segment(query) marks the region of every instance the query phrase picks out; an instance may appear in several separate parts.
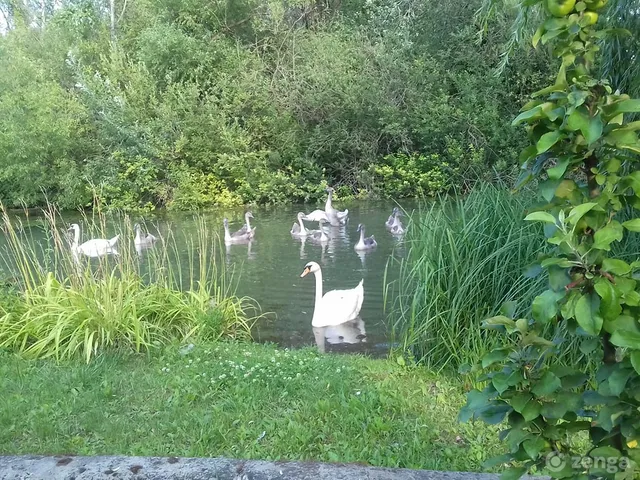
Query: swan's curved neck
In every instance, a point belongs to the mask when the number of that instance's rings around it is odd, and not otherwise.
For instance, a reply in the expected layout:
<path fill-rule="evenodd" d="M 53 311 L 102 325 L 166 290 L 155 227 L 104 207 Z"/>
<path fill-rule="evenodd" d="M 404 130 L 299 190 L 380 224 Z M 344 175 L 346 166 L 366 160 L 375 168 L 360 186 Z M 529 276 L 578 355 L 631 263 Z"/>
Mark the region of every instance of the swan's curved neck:
<path fill-rule="evenodd" d="M 331 210 L 332 206 L 332 191 L 329 191 L 328 194 L 325 206 L 325 210 Z"/>
<path fill-rule="evenodd" d="M 229 229 L 228 224 L 224 224 L 225 236 L 225 240 L 229 240 L 231 237 Z"/>
<path fill-rule="evenodd" d="M 251 229 L 250 222 L 250 218 L 248 214 L 245 214 L 245 218 L 247 229 L 250 233 Z"/>
<path fill-rule="evenodd" d="M 141 228 L 138 224 L 135 228 L 136 236 L 135 235 L 135 240 L 141 240 L 142 235 L 141 234 Z"/>
<path fill-rule="evenodd" d="M 365 228 L 363 227 L 361 227 L 360 232 L 360 239 L 359 243 L 364 243 L 365 233 Z"/>
<path fill-rule="evenodd" d="M 305 234 L 306 233 L 306 229 L 304 225 L 304 223 L 301 216 L 299 216 L 298 219 L 300 227 L 300 232 L 301 234 Z"/>
<path fill-rule="evenodd" d="M 72 245 L 73 247 L 77 247 L 79 243 L 80 235 L 80 231 L 79 227 L 75 227 L 77 228 L 74 228 L 74 240 Z"/>
<path fill-rule="evenodd" d="M 319 270 L 314 273 L 315 274 L 316 286 L 316 294 L 314 314 L 317 312 L 320 303 L 322 299 L 323 293 L 322 291 L 323 287 L 322 274 L 321 270 Z"/>

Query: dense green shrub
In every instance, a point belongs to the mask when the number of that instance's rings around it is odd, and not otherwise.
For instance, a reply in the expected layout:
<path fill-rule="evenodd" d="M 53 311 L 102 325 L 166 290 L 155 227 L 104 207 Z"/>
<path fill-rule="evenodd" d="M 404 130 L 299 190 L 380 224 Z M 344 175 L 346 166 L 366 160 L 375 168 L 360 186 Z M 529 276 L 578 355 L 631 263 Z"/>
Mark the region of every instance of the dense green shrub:
<path fill-rule="evenodd" d="M 102 205 L 138 211 L 159 206 L 186 208 L 250 202 L 267 203 L 316 200 L 324 195 L 323 185 L 329 183 L 342 188 L 341 195 L 431 195 L 512 167 L 525 135 L 506 126 L 521 98 L 524 72 L 544 77 L 549 67 L 536 56 L 524 58 L 504 78 L 488 74 L 499 61 L 500 48 L 508 36 L 508 22 L 503 22 L 478 44 L 473 15 L 481 1 L 450 0 L 430 7 L 408 1 L 331 4 L 324 7 L 304 2 L 291 5 L 244 0 L 230 4 L 217 0 L 204 6 L 200 0 L 126 3 L 118 14 L 111 39 L 109 18 L 96 2 L 85 0 L 45 13 L 45 25 L 38 10 L 26 12 L 34 21 L 10 21 L 11 28 L 0 39 L 0 53 L 7 68 L 0 72 L 0 193 L 7 204 L 42 205 L 46 198 L 65 207 L 92 205 L 95 190 Z M 406 187 L 408 177 L 421 179 Z"/>

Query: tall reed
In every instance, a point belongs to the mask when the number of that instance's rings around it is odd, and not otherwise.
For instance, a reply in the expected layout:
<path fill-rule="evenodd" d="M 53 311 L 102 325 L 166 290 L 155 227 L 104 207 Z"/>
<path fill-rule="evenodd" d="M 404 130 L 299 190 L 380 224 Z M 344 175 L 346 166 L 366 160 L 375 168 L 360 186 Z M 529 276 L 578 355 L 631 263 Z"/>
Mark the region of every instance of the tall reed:
<path fill-rule="evenodd" d="M 117 218 L 114 227 L 108 228 L 106 217 L 99 212 L 82 218 L 83 238 L 108 238 L 121 234 L 117 246 L 120 255 L 91 259 L 80 257 L 80 263 L 73 259 L 66 230 L 68 226 L 55 208 L 49 207 L 42 218 L 33 221 L 26 210 L 23 218 L 12 218 L 5 208 L 1 208 L 0 228 L 6 245 L 0 251 L 0 269 L 5 271 L 5 284 L 14 287 L 0 307 L 0 347 L 16 350 L 29 357 L 54 357 L 58 359 L 81 355 L 88 361 L 101 350 L 112 347 L 133 349 L 139 351 L 175 340 L 223 337 L 248 338 L 253 324 L 257 318 L 258 307 L 251 298 L 236 296 L 233 276 L 216 258 L 220 250 L 218 235 L 210 231 L 202 217 L 197 217 L 194 235 L 170 230 L 160 236 L 154 248 L 144 251 L 142 259 L 133 247 L 134 232 L 129 217 Z"/>
<path fill-rule="evenodd" d="M 394 321 L 393 332 L 404 351 L 411 352 L 417 360 L 433 368 L 456 367 L 476 360 L 484 353 L 492 349 L 496 341 L 492 332 L 481 329 L 481 322 L 489 316 L 498 314 L 503 302 L 514 301 L 516 310 L 526 315 L 532 299 L 544 289 L 544 278 L 527 278 L 523 273 L 527 267 L 546 246 L 538 226 L 523 221 L 528 202 L 524 196 L 513 196 L 505 189 L 489 185 L 475 188 L 467 197 L 440 200 L 412 215 L 407 237 L 408 254 L 399 266 L 399 279 L 387 292 L 385 305 Z"/>

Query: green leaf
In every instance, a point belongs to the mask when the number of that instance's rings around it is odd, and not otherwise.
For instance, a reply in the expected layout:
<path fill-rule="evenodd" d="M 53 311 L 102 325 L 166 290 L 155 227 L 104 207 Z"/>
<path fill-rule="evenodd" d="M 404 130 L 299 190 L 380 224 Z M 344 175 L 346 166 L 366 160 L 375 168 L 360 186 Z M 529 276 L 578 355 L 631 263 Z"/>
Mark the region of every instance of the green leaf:
<path fill-rule="evenodd" d="M 581 343 L 579 347 L 580 351 L 586 355 L 590 354 L 591 353 L 598 347 L 599 343 L 599 338 L 597 337 L 591 337 L 584 339 Z"/>
<path fill-rule="evenodd" d="M 603 446 L 601 447 L 597 447 L 589 452 L 589 456 L 595 459 L 610 458 L 618 458 L 622 455 L 620 451 L 613 447 L 609 446 Z"/>
<path fill-rule="evenodd" d="M 624 390 L 629 378 L 634 370 L 628 369 L 617 368 L 607 377 L 606 382 L 608 388 L 603 391 L 599 391 L 604 395 L 615 396 L 619 396 Z"/>
<path fill-rule="evenodd" d="M 623 222 L 622 225 L 623 227 L 632 232 L 640 232 L 640 218 L 636 219 L 634 219 Z"/>
<path fill-rule="evenodd" d="M 603 127 L 603 123 L 600 116 L 596 116 L 589 119 L 587 126 L 583 129 L 581 131 L 588 143 L 590 145 L 599 139 L 602 135 Z"/>
<path fill-rule="evenodd" d="M 535 437 L 537 438 L 529 439 L 525 440 L 522 444 L 523 448 L 527 454 L 532 460 L 536 460 L 539 456 L 540 452 L 545 448 L 545 440 L 540 437 Z"/>
<path fill-rule="evenodd" d="M 590 293 L 581 296 L 577 302 L 575 308 L 575 318 L 579 325 L 590 335 L 598 335 L 602 328 L 603 320 L 598 311 L 600 302 L 600 298 L 596 295 Z"/>
<path fill-rule="evenodd" d="M 638 332 L 626 330 L 617 330 L 612 333 L 610 340 L 612 344 L 621 347 L 632 348 L 630 349 L 640 350 L 640 333 Z"/>
<path fill-rule="evenodd" d="M 536 48 L 544 32 L 544 26 L 540 25 L 534 34 L 532 38 L 532 44 L 534 48 Z"/>
<path fill-rule="evenodd" d="M 522 112 L 512 121 L 512 126 L 515 126 L 523 122 L 537 121 L 545 116 L 544 111 L 545 109 L 549 109 L 555 105 L 550 102 L 546 102 L 539 105 L 534 106 L 530 109 Z"/>
<path fill-rule="evenodd" d="M 557 315 L 557 301 L 565 295 L 551 290 L 547 290 L 534 298 L 532 305 L 532 315 L 535 320 L 544 324 L 548 322 Z"/>
<path fill-rule="evenodd" d="M 508 355 L 508 350 L 504 349 L 495 349 L 483 356 L 482 361 L 482 367 L 485 368 L 495 363 L 503 361 Z"/>
<path fill-rule="evenodd" d="M 602 270 L 616 275 L 623 275 L 628 274 L 631 270 L 630 265 L 623 261 L 618 259 L 610 258 L 605 258 L 602 263 Z"/>
<path fill-rule="evenodd" d="M 589 117 L 585 107 L 577 108 L 567 117 L 566 126 L 568 130 L 573 131 L 581 131 L 588 130 L 589 126 Z"/>
<path fill-rule="evenodd" d="M 563 159 L 558 161 L 558 163 L 554 167 L 547 169 L 547 174 L 551 180 L 557 180 L 561 178 L 565 174 L 568 164 L 569 166 L 569 161 L 568 157 Z"/>
<path fill-rule="evenodd" d="M 599 249 L 607 251 L 611 250 L 610 244 L 616 241 L 621 241 L 624 235 L 622 225 L 618 222 L 614 220 L 604 227 L 596 231 L 594 238 L 594 242 L 593 247 Z"/>
<path fill-rule="evenodd" d="M 525 474 L 527 470 L 525 467 L 511 467 L 502 472 L 500 476 L 500 480 L 517 480 L 521 478 Z"/>
<path fill-rule="evenodd" d="M 547 212 L 537 211 L 538 212 L 533 212 L 527 215 L 524 220 L 527 221 L 540 221 L 555 224 L 557 220 L 551 214 Z"/>
<path fill-rule="evenodd" d="M 598 204 L 591 202 L 578 205 L 572 209 L 567 217 L 567 221 L 570 223 L 575 224 L 587 213 L 594 208 Z"/>
<path fill-rule="evenodd" d="M 640 112 L 640 99 L 628 99 L 613 104 L 607 107 L 605 107 L 608 115 L 616 115 L 620 113 L 633 113 Z"/>
<path fill-rule="evenodd" d="M 474 389 L 467 393 L 467 401 L 464 407 L 459 411 L 459 422 L 465 422 L 472 418 L 475 419 L 481 410 L 487 407 L 487 406 L 495 395 L 495 393 L 492 393 L 486 388 L 481 391 Z"/>
<path fill-rule="evenodd" d="M 548 371 L 540 378 L 532 389 L 532 393 L 538 397 L 545 397 L 551 394 L 560 388 L 562 384 L 560 380 L 556 375 Z"/>
<path fill-rule="evenodd" d="M 564 138 L 564 134 L 563 134 L 558 130 L 546 133 L 540 138 L 536 144 L 538 155 L 547 151 L 552 147 L 560 140 Z"/>
<path fill-rule="evenodd" d="M 494 327 L 503 326 L 507 328 L 507 330 L 513 331 L 515 328 L 515 321 L 503 315 L 499 315 L 486 319 L 482 322 L 482 326 L 486 328 L 490 328 Z"/>
<path fill-rule="evenodd" d="M 528 403 L 533 397 L 529 393 L 523 392 L 519 392 L 514 395 L 509 401 L 512 407 L 516 412 L 521 413 L 524 409 Z"/>
<path fill-rule="evenodd" d="M 629 353 L 631 363 L 636 373 L 640 374 L 640 351 L 635 350 L 630 352 L 630 355 Z"/>
<path fill-rule="evenodd" d="M 528 422 L 535 419 L 540 415 L 542 408 L 541 404 L 536 401 L 529 401 L 525 406 L 520 413 L 523 416 L 524 420 Z"/>

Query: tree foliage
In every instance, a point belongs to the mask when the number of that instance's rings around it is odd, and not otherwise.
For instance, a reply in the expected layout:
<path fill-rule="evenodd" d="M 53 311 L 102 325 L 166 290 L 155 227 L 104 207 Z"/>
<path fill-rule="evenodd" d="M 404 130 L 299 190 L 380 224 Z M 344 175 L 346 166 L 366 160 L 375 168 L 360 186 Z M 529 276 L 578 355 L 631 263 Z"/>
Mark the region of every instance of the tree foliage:
<path fill-rule="evenodd" d="M 0 195 L 6 205 L 39 205 L 47 198 L 67 208 L 97 202 L 130 210 L 160 207 L 188 208 L 250 202 L 265 203 L 319 199 L 327 182 L 342 188 L 342 194 L 395 196 L 438 193 L 511 170 L 525 139 L 521 132 L 508 128 L 508 120 L 517 110 L 528 84 L 542 85 L 549 77 L 549 63 L 541 53 L 523 54 L 503 78 L 486 74 L 500 62 L 500 47 L 508 36 L 511 16 L 489 27 L 482 43 L 478 43 L 473 15 L 481 1 L 448 0 L 433 6 L 411 0 L 292 2 L 247 0 L 203 2 L 199 0 L 124 1 L 75 0 L 32 2 L 1 0 L 4 34 L 0 38 L 0 56 L 7 67 L 0 71 Z M 405 185 L 407 175 L 423 180 Z"/>
<path fill-rule="evenodd" d="M 548 278 L 548 289 L 534 299 L 528 316 L 515 315 L 513 311 L 486 320 L 485 326 L 505 333 L 504 345 L 485 356 L 480 363 L 485 389 L 471 391 L 461 419 L 480 418 L 490 423 L 499 423 L 506 419 L 507 427 L 501 434 L 510 450 L 494 462 L 511 464 L 503 478 L 516 479 L 528 471 L 543 471 L 555 478 L 633 478 L 640 462 L 640 287 L 638 283 L 639 259 L 616 256 L 620 244 L 640 230 L 640 220 L 636 218 L 640 203 L 640 144 L 637 133 L 640 123 L 631 117 L 640 111 L 640 101 L 613 89 L 609 81 L 596 76 L 602 53 L 600 46 L 609 35 L 621 33 L 602 25 L 615 23 L 607 15 L 599 16 L 607 0 L 545 0 L 542 18 L 533 38 L 533 47 L 546 45 L 560 62 L 556 82 L 533 93 L 512 124 L 525 126 L 532 144 L 523 150 L 520 185 L 535 177 L 544 203 L 525 218 L 543 224 L 545 236 L 554 249 L 539 261 Z M 561 352 L 568 342 L 578 343 L 590 368 L 568 365 Z M 586 433 L 589 444 L 583 449 L 575 439 Z"/>

